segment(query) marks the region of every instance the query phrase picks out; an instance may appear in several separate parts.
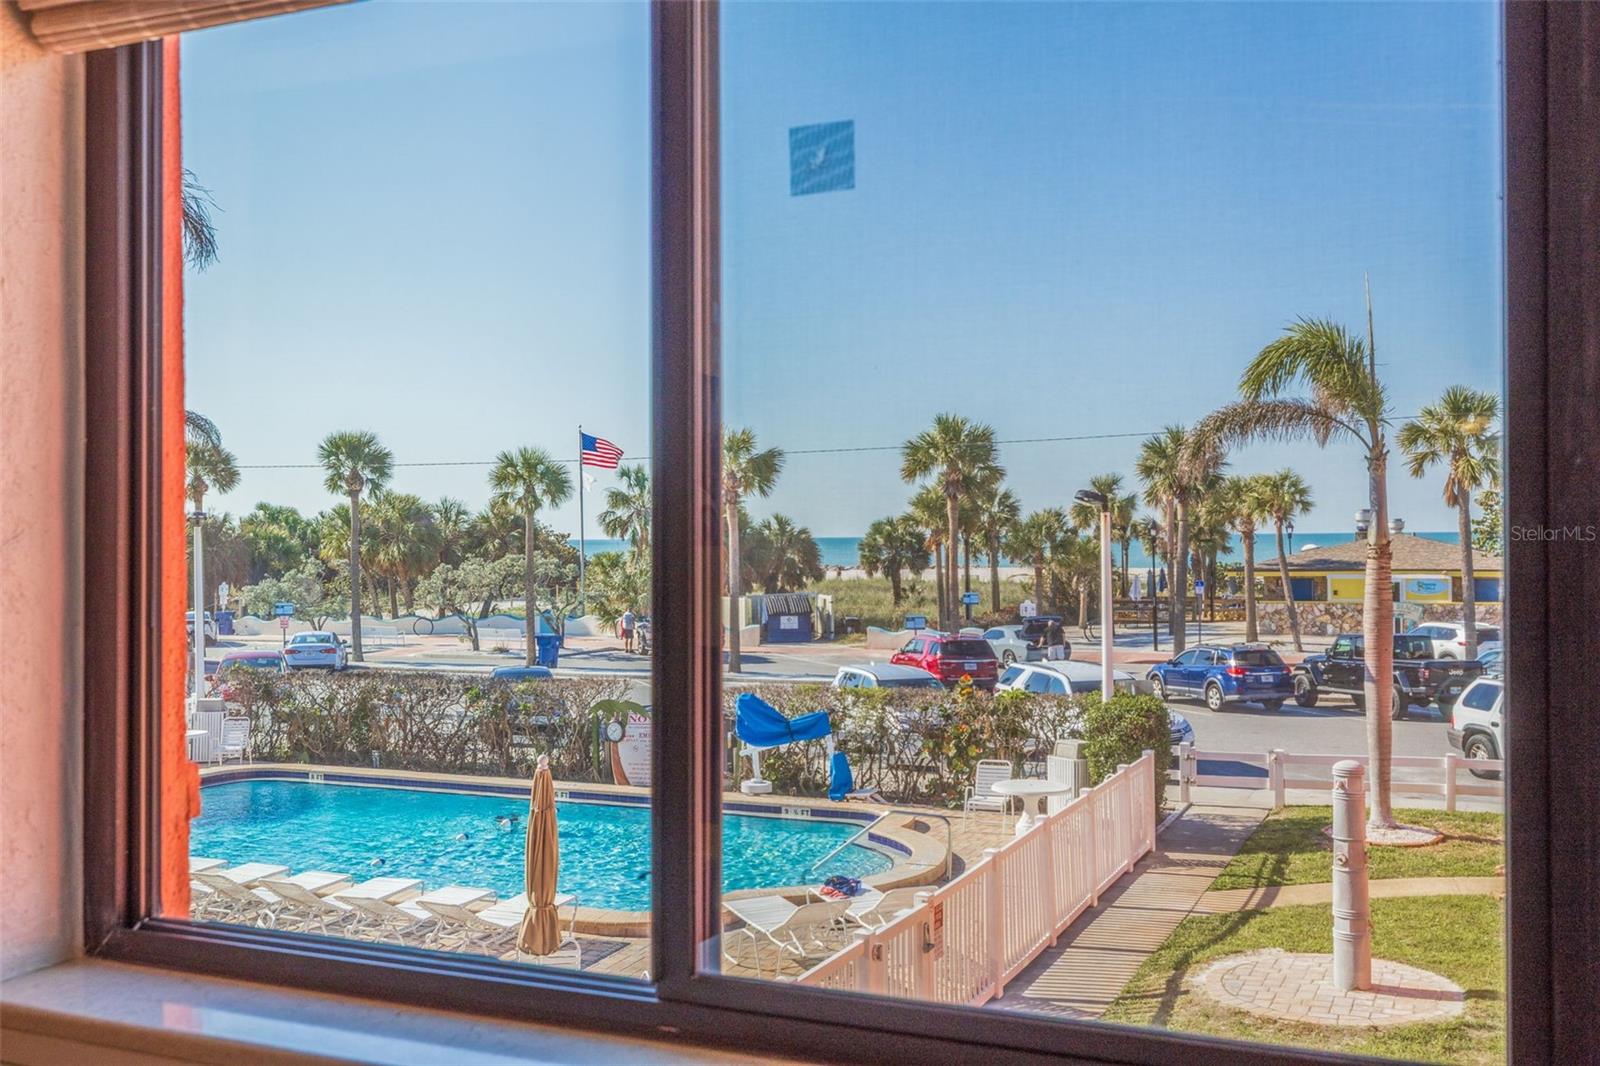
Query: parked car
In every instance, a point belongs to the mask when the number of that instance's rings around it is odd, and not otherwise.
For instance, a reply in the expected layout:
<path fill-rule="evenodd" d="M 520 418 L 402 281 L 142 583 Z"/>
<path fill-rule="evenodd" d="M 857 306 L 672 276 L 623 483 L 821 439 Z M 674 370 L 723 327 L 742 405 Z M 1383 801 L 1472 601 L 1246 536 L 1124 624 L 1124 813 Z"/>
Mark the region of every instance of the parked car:
<path fill-rule="evenodd" d="M 1396 634 L 1394 640 L 1392 716 L 1397 719 L 1405 717 L 1411 705 L 1426 706 L 1437 700 L 1445 713 L 1471 682 L 1484 671 L 1481 664 L 1473 660 L 1431 658 L 1431 638 L 1424 635 Z M 1311 707 L 1326 693 L 1348 694 L 1358 709 L 1364 709 L 1364 641 L 1361 634 L 1338 635 L 1327 653 L 1308 657 L 1294 669 L 1295 699 L 1300 706 Z"/>
<path fill-rule="evenodd" d="M 1035 646 L 1039 652 L 1038 658 L 1046 658 L 1045 648 L 1051 623 L 1064 624 L 1060 615 L 1038 615 L 1023 621 L 1021 635 L 1023 639 Z M 1071 642 L 1066 639 L 1064 628 L 1062 636 L 1063 658 L 1070 660 L 1072 653 Z"/>
<path fill-rule="evenodd" d="M 840 667 L 831 686 L 836 689 L 877 688 L 944 689 L 944 685 L 939 678 L 921 668 L 890 664 L 873 664 L 864 666 Z"/>
<path fill-rule="evenodd" d="M 1466 659 L 1465 627 L 1462 623 L 1434 622 L 1417 625 L 1405 635 L 1427 637 L 1431 643 L 1431 652 L 1428 658 L 1457 659 Z M 1501 638 L 1499 627 L 1480 624 L 1475 628 L 1479 651 L 1483 650 L 1486 643 L 1498 644 Z"/>
<path fill-rule="evenodd" d="M 1480 648 L 1476 661 L 1482 666 L 1485 675 L 1504 676 L 1504 662 L 1502 648 L 1500 642 L 1493 642 L 1493 646 L 1486 649 Z"/>
<path fill-rule="evenodd" d="M 245 670 L 266 671 L 281 674 L 288 672 L 284 655 L 277 651 L 239 650 L 226 653 L 212 671 L 206 675 L 211 684 L 211 693 L 225 700 L 232 700 L 234 696 L 229 680 Z"/>
<path fill-rule="evenodd" d="M 348 651 L 343 641 L 333 633 L 325 631 L 310 631 L 296 634 L 289 639 L 283 653 L 290 669 L 317 668 L 327 668 L 337 671 L 343 670 L 348 662 Z"/>
<path fill-rule="evenodd" d="M 978 638 L 965 638 L 942 635 L 932 636 L 924 634 L 912 638 L 891 659 L 892 664 L 919 668 L 935 676 L 947 687 L 954 687 L 962 677 L 970 677 L 974 687 L 993 690 L 998 680 L 998 659 L 986 641 Z"/>
<path fill-rule="evenodd" d="M 1187 650 L 1166 662 L 1153 666 L 1147 675 L 1156 695 L 1164 699 L 1175 696 L 1202 699 L 1210 710 L 1219 711 L 1229 702 L 1258 702 L 1270 711 L 1280 710 L 1286 700 L 1295 694 L 1293 673 L 1274 650 L 1258 643 L 1224 646 L 1201 645 Z"/>
<path fill-rule="evenodd" d="M 217 624 L 211 612 L 204 612 L 203 619 L 203 638 L 206 645 L 217 643 L 219 637 Z M 185 613 L 185 624 L 187 637 L 192 643 L 194 628 L 194 613 L 192 610 Z"/>
<path fill-rule="evenodd" d="M 1500 759 L 1504 750 L 1504 685 L 1500 677 L 1485 677 L 1472 681 L 1451 710 L 1447 736 L 1451 747 L 1469 759 Z M 1473 770 L 1474 775 L 1482 777 L 1498 777 L 1497 772 Z"/>
<path fill-rule="evenodd" d="M 494 668 L 489 676 L 494 680 L 515 681 L 548 680 L 553 678 L 553 673 L 549 668 L 540 666 L 504 666 Z"/>
<path fill-rule="evenodd" d="M 1017 690 L 1057 695 L 1099 692 L 1102 680 L 1099 664 L 1083 662 L 1057 661 L 1035 665 L 1014 664 L 1006 667 L 1002 672 L 996 690 Z M 1133 691 L 1137 681 L 1131 673 L 1113 669 L 1113 685 L 1119 691 Z"/>
<path fill-rule="evenodd" d="M 1019 661 L 1030 661 L 1043 658 L 1043 650 L 1030 642 L 1024 635 L 1024 625 L 1013 624 L 994 627 L 982 632 L 981 637 L 988 642 L 992 650 L 1003 666 Z"/>

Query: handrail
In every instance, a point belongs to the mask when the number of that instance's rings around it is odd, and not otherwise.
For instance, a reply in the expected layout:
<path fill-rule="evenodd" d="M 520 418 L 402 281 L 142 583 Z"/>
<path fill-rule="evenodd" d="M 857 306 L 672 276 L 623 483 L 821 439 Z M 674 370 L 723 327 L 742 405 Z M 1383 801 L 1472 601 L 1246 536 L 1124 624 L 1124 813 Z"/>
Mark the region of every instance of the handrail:
<path fill-rule="evenodd" d="M 806 871 L 807 877 L 825 863 L 877 827 L 884 819 L 893 815 L 906 815 L 917 818 L 939 819 L 945 823 L 946 831 L 944 867 L 943 877 L 948 882 L 952 868 L 953 829 L 948 816 L 932 812 L 906 809 L 891 809 L 880 814 L 871 822 L 810 866 Z"/>

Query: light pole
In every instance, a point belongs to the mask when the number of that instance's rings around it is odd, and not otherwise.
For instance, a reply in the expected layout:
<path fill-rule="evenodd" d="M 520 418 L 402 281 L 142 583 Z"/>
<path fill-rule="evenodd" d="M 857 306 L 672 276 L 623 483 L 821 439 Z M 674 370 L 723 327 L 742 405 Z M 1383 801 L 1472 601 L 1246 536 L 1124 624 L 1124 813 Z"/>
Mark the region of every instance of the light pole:
<path fill-rule="evenodd" d="M 194 603 L 193 620 L 193 710 L 199 710 L 199 701 L 204 697 L 204 652 L 205 640 L 203 603 L 204 599 L 203 526 L 205 513 L 197 509 L 190 517 L 194 525 L 193 546 L 194 567 L 193 578 L 193 599 Z"/>
<path fill-rule="evenodd" d="M 1075 500 L 1096 505 L 1100 508 L 1100 553 L 1101 647 L 1102 661 L 1101 665 L 1102 701 L 1109 703 L 1114 691 L 1112 656 L 1113 642 L 1113 603 L 1111 583 L 1112 566 L 1111 559 L 1111 518 L 1108 499 L 1105 494 L 1091 489 L 1083 489 L 1075 493 Z"/>

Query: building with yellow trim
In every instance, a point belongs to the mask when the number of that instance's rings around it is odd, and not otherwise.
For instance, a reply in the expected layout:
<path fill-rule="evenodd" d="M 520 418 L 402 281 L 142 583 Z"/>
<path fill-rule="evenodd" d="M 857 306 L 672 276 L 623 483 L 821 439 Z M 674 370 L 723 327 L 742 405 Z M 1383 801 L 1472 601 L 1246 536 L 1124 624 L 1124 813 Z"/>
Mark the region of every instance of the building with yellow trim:
<path fill-rule="evenodd" d="M 1400 532 L 1391 536 L 1394 600 L 1429 605 L 1461 602 L 1461 554 L 1459 545 Z M 1335 546 L 1309 548 L 1286 557 L 1294 601 L 1361 604 L 1365 593 L 1366 540 L 1358 540 Z M 1475 602 L 1482 604 L 1499 603 L 1502 595 L 1503 560 L 1499 555 L 1473 550 Z M 1257 573 L 1262 578 L 1267 599 L 1282 599 L 1277 557 L 1258 564 Z"/>

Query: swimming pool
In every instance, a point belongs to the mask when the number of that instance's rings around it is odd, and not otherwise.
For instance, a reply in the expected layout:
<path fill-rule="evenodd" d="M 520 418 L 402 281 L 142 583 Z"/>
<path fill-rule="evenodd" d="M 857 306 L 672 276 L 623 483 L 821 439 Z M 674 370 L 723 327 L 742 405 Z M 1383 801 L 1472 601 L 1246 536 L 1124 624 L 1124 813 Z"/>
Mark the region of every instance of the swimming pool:
<path fill-rule="evenodd" d="M 210 784 L 202 789 L 202 814 L 191 823 L 190 853 L 239 863 L 257 861 L 286 865 L 296 872 L 315 868 L 355 875 L 417 877 L 429 888 L 460 885 L 491 888 L 504 898 L 522 892 L 526 798 L 294 781 L 257 779 Z M 558 818 L 561 855 L 558 889 L 575 894 L 582 906 L 637 911 L 650 909 L 650 811 L 642 806 L 559 801 Z M 881 852 L 852 844 L 813 873 L 809 868 L 861 828 L 857 823 L 725 813 L 723 824 L 724 891 L 816 883 L 833 874 L 860 877 L 889 870 L 892 861 Z M 496 816 L 515 818 L 514 827 L 500 829 Z"/>

